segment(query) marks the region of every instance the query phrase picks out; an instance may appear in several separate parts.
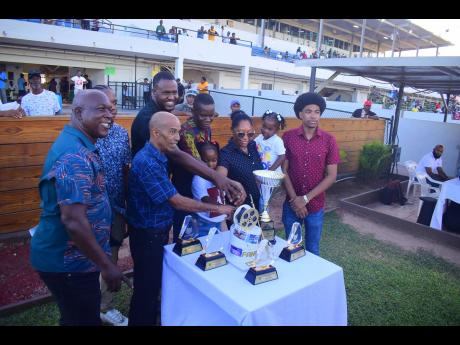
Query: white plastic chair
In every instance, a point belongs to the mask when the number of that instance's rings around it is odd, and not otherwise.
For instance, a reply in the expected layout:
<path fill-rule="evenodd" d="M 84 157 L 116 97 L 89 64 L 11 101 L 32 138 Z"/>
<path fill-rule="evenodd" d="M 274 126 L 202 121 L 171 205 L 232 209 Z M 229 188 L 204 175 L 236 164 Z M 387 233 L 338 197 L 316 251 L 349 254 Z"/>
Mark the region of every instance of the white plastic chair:
<path fill-rule="evenodd" d="M 414 186 L 413 189 L 413 196 L 415 196 L 415 189 L 415 185 L 420 185 L 420 182 L 416 181 L 415 176 L 416 178 L 416 174 L 417 162 L 408 160 L 402 164 L 407 170 L 409 175 L 409 177 L 406 194 L 406 198 L 408 198 L 411 186 Z"/>
<path fill-rule="evenodd" d="M 421 187 L 421 193 L 420 197 L 431 197 L 437 199 L 438 199 L 439 196 L 441 191 L 440 187 L 433 187 L 432 185 L 428 184 L 427 179 L 436 183 L 439 181 L 435 181 L 430 178 L 427 174 L 424 174 L 416 173 L 416 177 Z M 424 201 L 420 200 L 419 203 L 417 215 L 419 215 L 423 202 Z"/>

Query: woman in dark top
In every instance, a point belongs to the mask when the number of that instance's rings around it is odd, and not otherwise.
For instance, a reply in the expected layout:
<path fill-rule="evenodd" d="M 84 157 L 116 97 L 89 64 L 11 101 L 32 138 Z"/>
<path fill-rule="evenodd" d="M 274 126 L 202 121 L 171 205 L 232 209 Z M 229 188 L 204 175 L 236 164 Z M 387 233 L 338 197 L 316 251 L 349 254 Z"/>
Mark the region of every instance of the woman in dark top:
<path fill-rule="evenodd" d="M 254 140 L 255 136 L 255 131 L 250 117 L 242 112 L 233 118 L 231 127 L 233 135 L 226 146 L 222 148 L 219 156 L 219 160 L 217 170 L 221 174 L 241 183 L 247 193 L 247 197 L 244 203 L 252 206 L 249 194 L 253 199 L 254 204 L 257 209 L 259 205 L 260 193 L 255 178 L 252 172 L 255 170 L 263 170 L 262 163 L 258 154 Z"/>

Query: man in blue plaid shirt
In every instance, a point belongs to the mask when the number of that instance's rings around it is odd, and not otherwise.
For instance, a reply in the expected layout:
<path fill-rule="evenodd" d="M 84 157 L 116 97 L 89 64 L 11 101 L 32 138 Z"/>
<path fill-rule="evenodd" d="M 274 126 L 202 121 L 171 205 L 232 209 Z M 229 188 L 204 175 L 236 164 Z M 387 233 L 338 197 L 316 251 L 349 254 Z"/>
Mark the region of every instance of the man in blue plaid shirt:
<path fill-rule="evenodd" d="M 180 138 L 179 133 L 181 126 L 177 117 L 169 112 L 161 111 L 154 114 L 149 122 L 150 140 L 134 157 L 129 175 L 128 184 L 129 191 L 128 196 L 127 216 L 129 225 L 130 247 L 134 265 L 134 289 L 131 301 L 128 325 L 157 325 L 156 317 L 158 310 L 158 297 L 161 285 L 163 256 L 163 246 L 168 243 L 170 229 L 172 224 L 174 208 L 191 212 L 212 211 L 222 214 L 231 215 L 236 207 L 228 205 L 218 205 L 206 203 L 187 198 L 179 194 L 169 179 L 168 162 L 165 152 L 175 149 Z"/>

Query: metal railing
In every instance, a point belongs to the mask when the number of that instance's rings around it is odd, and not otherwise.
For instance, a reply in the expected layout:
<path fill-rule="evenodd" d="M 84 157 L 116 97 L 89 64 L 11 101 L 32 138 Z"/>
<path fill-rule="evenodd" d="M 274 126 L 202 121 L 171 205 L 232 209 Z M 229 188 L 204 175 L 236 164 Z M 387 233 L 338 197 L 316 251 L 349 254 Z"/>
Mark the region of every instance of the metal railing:
<path fill-rule="evenodd" d="M 203 39 L 208 37 L 208 33 L 206 31 L 201 33 L 202 32 L 175 26 L 170 27 L 175 32 L 166 33 L 165 34 L 155 32 L 157 31 L 121 25 L 114 24 L 110 21 L 105 19 L 18 19 L 18 20 L 37 23 L 60 26 L 78 29 L 126 35 L 130 36 L 176 43 L 178 42 L 178 36 L 183 35 L 191 37 L 195 37 L 199 39 Z M 247 40 L 236 38 L 236 45 L 252 48 L 252 42 Z M 214 40 L 221 40 L 224 38 L 219 35 L 217 35 Z M 188 34 L 191 31 L 193 35 Z"/>
<path fill-rule="evenodd" d="M 209 34 L 205 31 L 200 31 L 188 29 L 180 27 L 175 27 L 178 33 L 178 35 L 183 35 L 191 37 L 195 37 L 201 39 L 209 38 Z M 254 46 L 253 45 L 252 41 L 240 39 L 241 38 L 235 38 L 235 43 L 231 43 L 230 39 L 233 37 L 224 36 L 217 34 L 214 39 L 214 40 L 218 40 L 223 42 L 224 43 L 248 47 L 252 48 Z M 226 42 L 227 38 L 230 41 Z M 192 35 L 189 34 L 191 31 Z M 179 32 L 180 29 L 180 34 Z"/>

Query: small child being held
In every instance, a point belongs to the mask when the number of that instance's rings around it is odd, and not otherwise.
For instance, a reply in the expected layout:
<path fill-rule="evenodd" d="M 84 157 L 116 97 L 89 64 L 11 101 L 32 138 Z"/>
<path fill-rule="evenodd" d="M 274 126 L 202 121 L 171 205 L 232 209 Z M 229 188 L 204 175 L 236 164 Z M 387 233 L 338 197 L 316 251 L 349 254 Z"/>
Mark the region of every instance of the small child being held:
<path fill-rule="evenodd" d="M 224 199 L 220 194 L 220 190 L 211 182 L 195 174 L 192 181 L 192 192 L 194 199 L 203 202 L 217 204 L 222 204 Z M 197 222 L 199 230 L 199 236 L 207 235 L 211 227 L 215 227 L 220 230 L 222 229 L 222 223 L 225 219 L 226 215 L 218 215 L 211 212 L 199 212 L 193 215 L 193 217 Z M 197 145 L 202 160 L 212 169 L 216 170 L 218 161 L 219 147 L 217 143 L 211 142 L 205 142 L 205 143 Z"/>
<path fill-rule="evenodd" d="M 257 149 L 263 164 L 265 170 L 269 170 L 282 172 L 281 165 L 285 158 L 285 149 L 283 141 L 276 133 L 281 129 L 282 131 L 286 126 L 285 119 L 278 113 L 268 110 L 267 110 L 262 117 L 262 121 L 261 134 L 256 137 L 255 141 L 257 145 Z"/>

